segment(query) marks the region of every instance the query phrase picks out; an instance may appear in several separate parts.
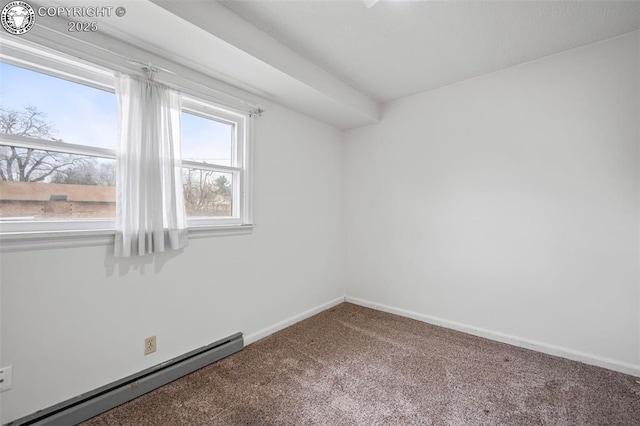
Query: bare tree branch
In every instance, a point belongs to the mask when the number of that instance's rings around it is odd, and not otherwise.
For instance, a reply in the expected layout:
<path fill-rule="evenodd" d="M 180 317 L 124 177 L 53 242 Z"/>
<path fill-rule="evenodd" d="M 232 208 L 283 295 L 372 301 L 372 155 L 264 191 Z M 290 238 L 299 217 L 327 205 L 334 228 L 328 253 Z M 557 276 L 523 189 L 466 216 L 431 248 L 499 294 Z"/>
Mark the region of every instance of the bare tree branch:
<path fill-rule="evenodd" d="M 0 146 L 0 179 L 6 181 L 38 182 L 47 181 L 51 178 L 57 183 L 89 184 L 94 185 L 115 185 L 115 167 L 111 164 L 98 164 L 96 160 L 90 157 L 31 148 L 19 148 L 11 146 Z M 0 133 L 11 134 L 38 139 L 50 140 L 55 132 L 52 124 L 46 120 L 46 115 L 33 106 L 27 106 L 22 111 L 0 108 Z"/>

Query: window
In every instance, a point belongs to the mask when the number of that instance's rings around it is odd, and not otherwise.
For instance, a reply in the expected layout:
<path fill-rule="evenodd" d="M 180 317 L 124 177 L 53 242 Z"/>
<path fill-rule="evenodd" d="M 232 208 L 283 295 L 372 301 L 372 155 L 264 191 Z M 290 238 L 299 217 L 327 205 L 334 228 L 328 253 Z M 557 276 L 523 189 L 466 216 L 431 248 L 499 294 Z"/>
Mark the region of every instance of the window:
<path fill-rule="evenodd" d="M 80 228 L 103 228 L 109 226 L 115 215 L 115 149 L 117 141 L 117 105 L 114 93 L 0 61 L 0 91 L 3 95 L 0 104 L 0 219 L 4 226 L 14 222 L 12 228 L 29 230 L 49 228 L 56 229 L 72 226 Z M 71 225 L 68 221 L 84 221 Z"/>
<path fill-rule="evenodd" d="M 4 246 L 8 236 L 26 232 L 114 230 L 116 188 L 115 165 L 118 124 L 113 72 L 31 44 L 17 46 L 9 45 L 0 56 L 0 229 Z M 223 107 L 184 93 L 181 127 L 183 193 L 190 232 L 224 228 L 229 229 L 250 223 L 248 184 L 248 113 Z"/>
<path fill-rule="evenodd" d="M 190 227 L 217 223 L 240 224 L 247 222 L 243 216 L 242 201 L 245 175 L 246 117 L 241 114 L 223 110 L 188 97 L 183 102 L 183 111 L 181 119 L 181 141 L 183 172 L 182 176 L 185 206 Z"/>

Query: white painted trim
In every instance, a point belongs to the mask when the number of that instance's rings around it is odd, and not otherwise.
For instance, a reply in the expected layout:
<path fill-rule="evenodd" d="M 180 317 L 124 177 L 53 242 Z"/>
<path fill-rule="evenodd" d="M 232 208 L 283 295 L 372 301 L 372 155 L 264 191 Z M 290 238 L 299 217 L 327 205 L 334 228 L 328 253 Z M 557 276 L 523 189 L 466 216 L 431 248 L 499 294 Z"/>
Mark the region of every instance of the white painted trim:
<path fill-rule="evenodd" d="M 213 237 L 235 235 L 252 234 L 255 225 L 251 224 L 241 224 L 243 225 L 215 226 L 189 227 L 188 232 L 189 239 L 193 239 Z"/>
<path fill-rule="evenodd" d="M 92 232 L 98 234 L 109 232 L 113 233 L 115 228 L 115 219 L 104 219 L 48 220 L 36 220 L 32 217 L 15 217 L 13 218 L 0 218 L 0 242 L 5 240 L 24 239 L 33 239 L 71 235 L 87 235 Z"/>
<path fill-rule="evenodd" d="M 254 130 L 255 122 L 255 117 L 251 115 L 245 119 L 244 134 L 243 133 L 244 142 L 242 145 L 242 156 L 241 161 L 244 166 L 244 170 L 241 176 L 241 185 L 237 187 L 240 189 L 240 197 L 243 208 L 241 212 L 243 223 L 253 223 L 253 196 L 254 192 L 253 169 L 253 147 L 255 143 L 256 133 Z M 240 147 L 240 144 L 235 145 Z"/>
<path fill-rule="evenodd" d="M 20 38 L 4 36 L 2 40 L 2 52 L 0 52 L 0 59 L 13 65 L 27 68 L 42 73 L 109 92 L 115 93 L 113 72 L 104 67 L 100 67 L 78 59 L 72 55 L 64 54 L 55 50 L 26 43 Z"/>
<path fill-rule="evenodd" d="M 235 167 L 211 164 L 199 161 L 185 160 L 181 160 L 181 167 L 183 168 L 200 169 L 219 173 L 223 173 L 238 174 L 242 172 L 242 167 Z"/>
<path fill-rule="evenodd" d="M 469 334 L 547 354 L 564 358 L 640 377 L 640 365 L 634 365 L 558 346 L 510 335 L 465 324 L 418 313 L 370 301 L 349 296 L 345 296 L 345 302 L 351 303 L 362 306 L 431 324 L 463 332 Z"/>
<path fill-rule="evenodd" d="M 109 230 L 95 229 L 91 230 L 55 231 L 33 232 L 5 233 L 0 234 L 0 252 L 8 252 L 79 247 L 85 247 L 106 245 L 113 244 L 114 240 L 114 230 Z"/>
<path fill-rule="evenodd" d="M 116 159 L 116 150 L 85 145 L 75 144 L 52 140 L 39 139 L 4 133 L 0 135 L 0 143 L 3 145 L 13 146 L 21 148 L 30 148 L 39 150 L 59 152 L 80 155 L 112 159 Z"/>
<path fill-rule="evenodd" d="M 258 331 L 245 336 L 244 338 L 245 346 L 253 343 L 274 333 L 319 313 L 335 306 L 345 301 L 345 297 L 342 296 L 298 314 Z"/>
<path fill-rule="evenodd" d="M 0 233 L 0 253 L 22 251 L 81 247 L 102 246 L 113 245 L 116 232 L 112 229 L 90 229 L 88 230 L 72 230 L 28 232 Z M 254 225 L 221 225 L 213 226 L 188 227 L 189 239 L 194 239 L 235 235 L 244 235 L 253 233 Z"/>

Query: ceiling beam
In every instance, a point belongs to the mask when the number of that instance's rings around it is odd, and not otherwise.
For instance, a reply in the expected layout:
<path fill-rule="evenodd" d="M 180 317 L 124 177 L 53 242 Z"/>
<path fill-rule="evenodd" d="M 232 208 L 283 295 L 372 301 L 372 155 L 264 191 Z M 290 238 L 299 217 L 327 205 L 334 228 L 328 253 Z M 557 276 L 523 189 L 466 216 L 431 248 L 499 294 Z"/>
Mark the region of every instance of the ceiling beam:
<path fill-rule="evenodd" d="M 317 102 L 317 108 L 338 108 L 331 114 L 324 114 L 329 116 L 336 112 L 343 115 L 343 123 L 333 123 L 338 127 L 345 128 L 374 123 L 379 120 L 378 104 L 274 39 L 217 2 L 213 1 L 191 1 L 149 0 L 153 3 L 195 26 L 220 39 L 285 75 L 292 80 L 290 90 L 295 91 L 297 86 L 314 90 L 316 99 L 308 98 L 306 102 L 312 103 Z M 286 93 L 279 93 L 280 103 L 291 107 L 304 109 L 304 105 L 292 95 L 290 100 Z M 354 116 L 348 120 L 344 114 Z"/>

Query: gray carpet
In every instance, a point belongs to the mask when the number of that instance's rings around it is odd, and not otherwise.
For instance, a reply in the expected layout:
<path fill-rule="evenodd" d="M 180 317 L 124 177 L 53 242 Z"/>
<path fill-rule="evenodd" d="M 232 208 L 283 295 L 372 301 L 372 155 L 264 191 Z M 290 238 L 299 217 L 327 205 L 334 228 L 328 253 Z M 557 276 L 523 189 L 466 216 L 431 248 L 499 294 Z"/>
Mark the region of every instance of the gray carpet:
<path fill-rule="evenodd" d="M 640 379 L 635 377 L 519 348 L 350 304 L 344 303 L 246 347 L 238 353 L 86 422 L 86 426 L 109 425 L 640 425 Z"/>

